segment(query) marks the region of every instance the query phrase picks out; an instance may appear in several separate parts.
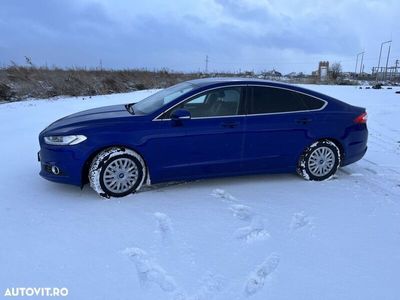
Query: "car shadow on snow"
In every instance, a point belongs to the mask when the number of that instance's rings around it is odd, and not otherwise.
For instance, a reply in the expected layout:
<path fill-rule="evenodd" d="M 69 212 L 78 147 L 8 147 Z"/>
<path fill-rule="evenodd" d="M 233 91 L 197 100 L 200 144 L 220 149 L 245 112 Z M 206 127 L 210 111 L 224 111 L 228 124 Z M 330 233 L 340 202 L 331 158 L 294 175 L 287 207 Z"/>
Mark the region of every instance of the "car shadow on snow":
<path fill-rule="evenodd" d="M 266 184 L 285 184 L 289 182 L 297 181 L 304 182 L 300 177 L 295 174 L 260 174 L 258 175 L 249 175 L 229 177 L 216 178 L 204 179 L 194 181 L 184 182 L 186 181 L 178 182 L 162 183 L 149 186 L 142 187 L 138 193 L 145 193 L 153 191 L 157 192 L 167 191 L 170 189 L 174 189 L 174 191 L 178 191 L 183 189 L 198 188 L 213 188 L 221 186 L 241 186 L 245 187 L 249 185 Z"/>
<path fill-rule="evenodd" d="M 299 181 L 303 180 L 294 174 L 263 174 L 261 175 L 253 175 L 229 177 L 205 179 L 186 182 L 186 181 L 162 183 L 149 186 L 143 186 L 137 193 L 120 199 L 131 199 L 131 197 L 142 195 L 147 195 L 150 193 L 167 192 L 172 190 L 176 193 L 187 191 L 187 189 L 224 187 L 231 186 L 243 186 L 244 188 L 250 185 L 271 184 L 287 184 L 288 182 Z M 87 183 L 82 189 L 78 187 L 64 184 L 49 182 L 41 180 L 38 185 L 46 194 L 55 195 L 62 200 L 62 198 L 75 199 L 81 201 L 84 199 L 97 200 L 108 200 L 105 198 L 98 196 L 90 187 Z M 114 200 L 118 198 L 110 198 Z"/>
<path fill-rule="evenodd" d="M 96 200 L 101 199 L 90 187 L 89 185 L 85 185 L 82 189 L 76 186 L 66 185 L 68 184 L 62 184 L 50 182 L 42 182 L 42 188 L 45 189 L 46 194 L 54 195 L 59 199 L 67 198 L 81 201 L 85 199 L 89 200 Z"/>
<path fill-rule="evenodd" d="M 132 197 L 140 197 L 140 195 L 144 195 L 148 196 L 153 193 L 156 198 L 158 193 L 165 193 L 169 192 L 180 193 L 178 192 L 187 193 L 187 189 L 207 189 L 239 187 L 246 189 L 252 188 L 263 189 L 267 192 L 273 187 L 278 188 L 285 188 L 289 185 L 308 184 L 313 182 L 311 181 L 306 181 L 295 174 L 260 174 L 256 175 L 250 175 L 205 179 L 186 182 L 186 181 L 162 183 L 149 186 L 143 186 L 137 193 L 121 198 L 112 198 L 108 199 L 98 196 L 90 187 L 87 183 L 81 190 L 79 187 L 50 182 L 41 183 L 41 185 L 45 185 L 46 193 L 57 195 L 58 198 L 73 198 L 81 201 L 84 199 L 91 200 L 132 200 Z M 347 174 L 341 174 L 342 176 Z"/>

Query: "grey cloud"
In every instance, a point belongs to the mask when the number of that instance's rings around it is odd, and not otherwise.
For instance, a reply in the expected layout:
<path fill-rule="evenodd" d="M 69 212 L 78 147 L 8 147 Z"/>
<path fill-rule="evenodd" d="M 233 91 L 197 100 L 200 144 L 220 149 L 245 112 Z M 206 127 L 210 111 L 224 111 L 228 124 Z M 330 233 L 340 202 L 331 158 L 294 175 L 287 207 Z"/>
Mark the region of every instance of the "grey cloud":
<path fill-rule="evenodd" d="M 307 15 L 292 15 L 282 12 L 270 11 L 242 2 L 227 0 L 216 0 L 221 8 L 221 20 L 210 20 L 210 16 L 193 11 L 177 14 L 166 15 L 163 10 L 144 13 L 136 13 L 123 20 L 108 11 L 100 2 L 76 2 L 76 0 L 35 0 L 2 0 L 0 7 L 0 63 L 7 63 L 11 60 L 23 63 L 25 55 L 31 56 L 35 63 L 64 66 L 97 66 L 101 58 L 106 67 L 122 68 L 135 67 L 160 68 L 166 67 L 184 70 L 196 70 L 204 65 L 203 60 L 207 53 L 217 66 L 218 61 L 241 61 L 237 65 L 246 68 L 248 58 L 261 60 L 265 59 L 265 53 L 278 53 L 283 51 L 323 57 L 351 57 L 363 46 L 360 37 L 368 35 L 363 27 L 366 23 L 359 17 L 354 20 L 345 18 L 351 13 L 346 11 L 334 17 L 330 12 L 317 12 Z M 279 68 L 280 55 L 267 58 L 275 61 Z M 359 10 L 371 14 L 366 6 Z M 138 8 L 141 3 L 135 3 L 130 9 Z M 355 4 L 347 7 L 355 8 Z M 231 69 L 237 66 L 232 64 Z M 227 63 L 226 68 L 231 68 Z"/>
<path fill-rule="evenodd" d="M 261 22 L 270 21 L 276 17 L 266 9 L 261 9 L 251 6 L 246 5 L 240 1 L 234 0 L 216 0 L 215 2 L 219 4 L 223 9 L 226 13 L 236 18 L 250 22 L 253 21 L 257 21 Z"/>

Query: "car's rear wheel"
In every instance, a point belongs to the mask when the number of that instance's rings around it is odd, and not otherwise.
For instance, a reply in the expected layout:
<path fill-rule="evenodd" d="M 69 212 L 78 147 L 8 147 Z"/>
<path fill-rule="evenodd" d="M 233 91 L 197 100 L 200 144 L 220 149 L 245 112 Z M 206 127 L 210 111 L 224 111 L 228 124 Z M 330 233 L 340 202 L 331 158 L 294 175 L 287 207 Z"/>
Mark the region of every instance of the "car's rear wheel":
<path fill-rule="evenodd" d="M 298 174 L 307 180 L 311 180 L 320 181 L 328 179 L 332 177 L 336 172 L 340 164 L 341 157 L 340 156 L 340 150 L 333 141 L 327 140 L 321 140 L 313 144 L 304 151 L 299 160 L 297 170 Z"/>
<path fill-rule="evenodd" d="M 122 148 L 109 148 L 96 155 L 91 164 L 89 171 L 89 177 L 90 185 L 100 196 L 108 198 L 111 197 L 122 197 L 135 192 L 142 186 L 145 176 L 145 167 L 143 159 L 136 153 L 130 149 Z"/>

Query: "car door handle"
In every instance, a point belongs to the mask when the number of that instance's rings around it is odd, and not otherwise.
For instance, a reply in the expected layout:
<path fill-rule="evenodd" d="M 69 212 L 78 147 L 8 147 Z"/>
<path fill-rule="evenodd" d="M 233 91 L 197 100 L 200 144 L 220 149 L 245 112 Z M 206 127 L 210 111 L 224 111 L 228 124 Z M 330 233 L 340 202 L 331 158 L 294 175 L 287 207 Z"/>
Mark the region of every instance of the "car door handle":
<path fill-rule="evenodd" d="M 295 122 L 299 124 L 307 124 L 313 121 L 311 120 L 313 119 L 307 118 L 302 118 L 300 119 L 296 119 Z"/>
<path fill-rule="evenodd" d="M 239 124 L 239 122 L 233 121 L 225 121 L 227 122 L 222 122 L 222 127 L 229 128 L 234 128 L 238 126 Z"/>

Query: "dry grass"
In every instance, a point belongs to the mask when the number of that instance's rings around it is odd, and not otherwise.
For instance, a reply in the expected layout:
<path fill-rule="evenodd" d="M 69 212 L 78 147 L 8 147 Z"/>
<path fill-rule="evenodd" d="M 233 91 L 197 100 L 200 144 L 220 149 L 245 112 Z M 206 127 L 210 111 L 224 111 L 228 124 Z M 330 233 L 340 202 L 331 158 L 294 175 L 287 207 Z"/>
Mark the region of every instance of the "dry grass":
<path fill-rule="evenodd" d="M 132 91 L 153 88 L 163 88 L 177 83 L 195 78 L 201 77 L 201 74 L 190 74 L 164 71 L 130 70 L 121 70 L 117 71 L 111 70 L 62 69 L 55 68 L 55 69 L 32 67 L 13 66 L 0 69 L 0 100 L 7 101 L 15 101 L 31 97 L 36 98 L 46 98 L 63 95 L 76 96 L 106 94 Z"/>
<path fill-rule="evenodd" d="M 15 64 L 11 66 L 0 69 L 0 101 L 17 101 L 28 98 L 48 98 L 58 96 L 88 96 L 106 94 L 127 92 L 145 89 L 160 88 L 164 88 L 187 80 L 204 77 L 257 77 L 253 72 L 231 73 L 211 73 L 213 74 L 175 72 L 165 70 L 151 71 L 138 69 L 118 70 L 106 70 L 77 68 L 75 69 L 63 69 L 57 68 L 37 67 L 32 64 L 29 66 L 19 66 Z M 305 76 L 303 77 L 286 79 L 285 82 L 298 83 L 308 83 L 314 84 L 319 83 L 315 77 L 311 76 Z M 331 82 L 323 82 L 326 84 L 347 84 L 349 83 Z M 264 79 L 275 80 L 282 80 L 281 78 L 269 77 Z"/>

